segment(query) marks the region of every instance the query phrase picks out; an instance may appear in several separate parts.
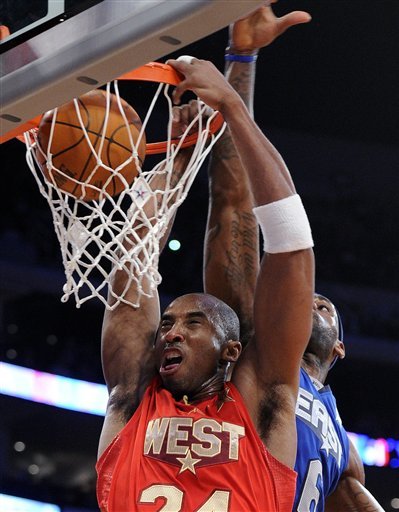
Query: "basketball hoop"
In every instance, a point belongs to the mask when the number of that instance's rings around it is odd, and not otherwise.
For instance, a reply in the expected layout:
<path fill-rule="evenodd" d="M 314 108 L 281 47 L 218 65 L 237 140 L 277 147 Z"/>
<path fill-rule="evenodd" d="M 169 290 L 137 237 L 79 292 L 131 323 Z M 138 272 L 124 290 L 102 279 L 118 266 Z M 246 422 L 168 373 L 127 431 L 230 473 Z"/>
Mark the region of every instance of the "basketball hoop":
<path fill-rule="evenodd" d="M 161 239 L 167 231 L 168 226 L 178 207 L 183 202 L 200 167 L 225 128 L 223 119 L 219 112 L 214 112 L 209 117 L 204 115 L 207 107 L 198 100 L 198 114 L 179 138 L 172 138 L 172 101 L 169 90 L 183 79 L 170 65 L 158 63 L 149 63 L 107 84 L 105 94 L 106 102 L 104 127 L 97 146 L 93 144 L 78 99 L 74 100 L 77 118 L 94 162 L 89 178 L 81 179 L 56 166 L 58 156 L 52 154 L 52 139 L 57 121 L 58 108 L 51 112 L 48 146 L 44 151 L 40 145 L 37 127 L 30 127 L 23 135 L 27 150 L 26 158 L 41 193 L 46 198 L 52 213 L 54 226 L 61 250 L 66 279 L 61 300 L 65 302 L 73 295 L 78 308 L 89 299 L 97 297 L 111 310 L 123 303 L 139 308 L 141 296 L 152 297 L 161 279 L 158 269 Z M 136 140 L 129 134 L 129 157 L 114 168 L 103 156 L 101 149 L 106 143 L 106 126 L 110 113 L 111 95 L 115 96 L 127 130 L 131 130 L 118 86 L 120 80 L 129 80 L 159 83 L 143 121 Z M 166 102 L 167 120 L 166 136 L 162 142 L 145 142 L 145 155 L 164 154 L 164 158 L 149 170 L 143 170 L 139 156 L 139 144 L 146 140 L 146 129 L 156 106 L 160 101 Z M 122 271 L 127 275 L 123 290 L 116 290 L 113 284 L 116 273 Z M 176 170 L 178 159 L 183 158 L 183 149 L 191 147 L 190 154 L 184 157 L 188 161 L 177 177 Z M 110 176 L 99 185 L 95 173 L 105 169 Z M 136 176 L 130 179 L 125 171 L 133 163 Z M 132 284 L 137 290 L 137 296 L 133 300 L 127 293 Z M 66 181 L 74 183 L 73 193 L 70 186 L 63 190 L 59 185 Z M 118 180 L 119 189 L 109 186 L 114 180 Z M 107 289 L 112 301 L 108 302 L 105 293 Z"/>

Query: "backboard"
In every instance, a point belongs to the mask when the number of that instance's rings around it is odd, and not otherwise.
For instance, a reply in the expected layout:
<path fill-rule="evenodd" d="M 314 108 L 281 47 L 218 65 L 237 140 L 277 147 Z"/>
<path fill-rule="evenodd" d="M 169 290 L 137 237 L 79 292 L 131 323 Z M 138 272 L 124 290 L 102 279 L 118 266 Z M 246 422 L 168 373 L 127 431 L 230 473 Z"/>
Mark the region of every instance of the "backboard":
<path fill-rule="evenodd" d="M 41 0 L 35 2 L 22 2 L 18 0 L 8 0 L 8 8 L 12 10 L 31 3 L 39 7 L 36 13 L 29 6 L 25 24 L 15 28 L 9 26 L 11 34 L 1 41 L 1 94 L 0 135 L 3 136 L 11 131 L 23 131 L 24 124 L 34 117 L 106 83 L 135 68 L 169 54 L 226 26 L 233 21 L 262 5 L 265 1 L 253 0 Z"/>

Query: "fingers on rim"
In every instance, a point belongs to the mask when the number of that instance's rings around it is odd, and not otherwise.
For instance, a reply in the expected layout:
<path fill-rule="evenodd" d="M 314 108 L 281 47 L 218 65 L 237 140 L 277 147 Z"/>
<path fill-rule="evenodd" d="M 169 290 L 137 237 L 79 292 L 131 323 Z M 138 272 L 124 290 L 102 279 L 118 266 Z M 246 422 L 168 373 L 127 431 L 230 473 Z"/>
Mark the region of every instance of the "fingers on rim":
<path fill-rule="evenodd" d="M 192 64 L 193 61 L 196 60 L 194 57 L 187 55 L 181 55 L 183 56 L 179 56 L 176 60 L 182 62 L 184 62 L 188 64 Z"/>

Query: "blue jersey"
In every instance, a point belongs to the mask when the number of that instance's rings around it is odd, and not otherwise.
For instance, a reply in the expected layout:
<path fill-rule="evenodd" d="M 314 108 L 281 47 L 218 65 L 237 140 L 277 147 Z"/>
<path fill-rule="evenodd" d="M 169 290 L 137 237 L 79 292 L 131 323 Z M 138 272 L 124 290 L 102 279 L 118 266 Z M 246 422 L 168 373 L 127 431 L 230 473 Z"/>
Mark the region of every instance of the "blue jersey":
<path fill-rule="evenodd" d="M 293 511 L 298 512 L 320 512 L 324 511 L 325 498 L 334 491 L 342 473 L 348 465 L 349 453 L 349 442 L 348 437 L 342 425 L 337 409 L 335 399 L 329 386 L 325 386 L 318 389 L 305 371 L 301 368 L 300 384 L 296 409 L 296 419 L 298 442 L 297 454 L 295 469 L 298 473 L 296 494 Z"/>

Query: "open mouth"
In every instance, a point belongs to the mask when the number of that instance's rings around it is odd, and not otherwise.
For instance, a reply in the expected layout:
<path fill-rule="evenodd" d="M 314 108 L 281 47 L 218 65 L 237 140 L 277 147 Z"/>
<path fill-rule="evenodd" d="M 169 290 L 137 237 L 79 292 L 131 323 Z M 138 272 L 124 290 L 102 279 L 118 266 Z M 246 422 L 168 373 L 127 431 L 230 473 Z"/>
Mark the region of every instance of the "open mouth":
<path fill-rule="evenodd" d="M 176 350 L 171 350 L 165 353 L 161 363 L 160 372 L 162 374 L 168 374 L 172 373 L 177 370 L 181 363 L 183 358 L 180 352 Z"/>

